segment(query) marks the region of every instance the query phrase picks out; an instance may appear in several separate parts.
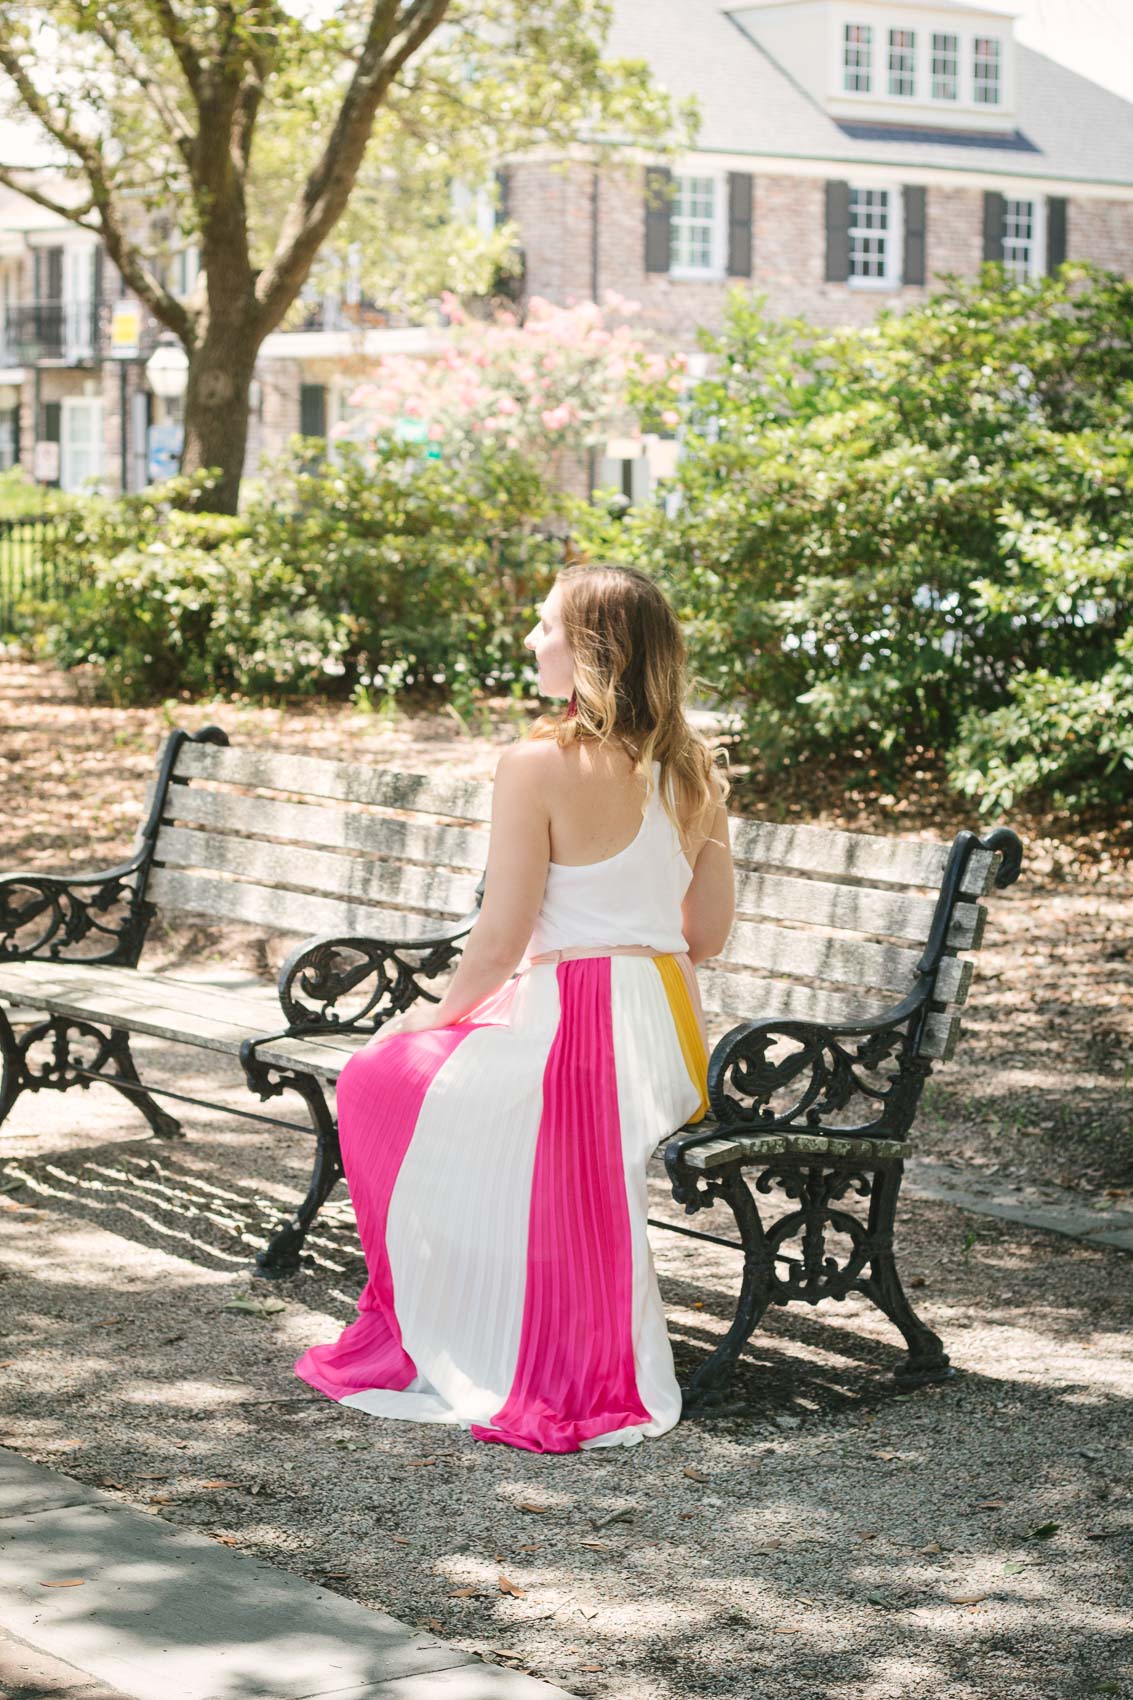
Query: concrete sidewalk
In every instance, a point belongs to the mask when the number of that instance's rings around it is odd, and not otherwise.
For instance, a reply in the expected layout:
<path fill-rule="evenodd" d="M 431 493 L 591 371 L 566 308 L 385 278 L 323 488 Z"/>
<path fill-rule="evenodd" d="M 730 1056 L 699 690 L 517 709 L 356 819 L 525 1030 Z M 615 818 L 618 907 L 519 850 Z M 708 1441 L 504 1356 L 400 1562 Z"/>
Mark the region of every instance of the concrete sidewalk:
<path fill-rule="evenodd" d="M 160 1519 L 118 1503 L 114 1498 L 0 1448 L 0 1679 L 5 1697 L 62 1695 L 68 1700 L 302 1700 L 305 1696 L 360 1700 L 569 1700 L 563 1689 L 473 1658 L 430 1635 Z"/>

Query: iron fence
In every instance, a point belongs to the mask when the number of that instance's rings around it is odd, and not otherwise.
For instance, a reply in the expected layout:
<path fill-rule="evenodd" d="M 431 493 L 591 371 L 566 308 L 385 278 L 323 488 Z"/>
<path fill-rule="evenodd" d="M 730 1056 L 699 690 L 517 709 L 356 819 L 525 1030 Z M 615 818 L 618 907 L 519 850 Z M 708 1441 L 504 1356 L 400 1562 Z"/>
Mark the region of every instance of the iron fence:
<path fill-rule="evenodd" d="M 16 630 L 22 604 L 46 600 L 58 592 L 59 578 L 53 545 L 57 535 L 57 519 L 50 515 L 0 517 L 0 639 Z"/>

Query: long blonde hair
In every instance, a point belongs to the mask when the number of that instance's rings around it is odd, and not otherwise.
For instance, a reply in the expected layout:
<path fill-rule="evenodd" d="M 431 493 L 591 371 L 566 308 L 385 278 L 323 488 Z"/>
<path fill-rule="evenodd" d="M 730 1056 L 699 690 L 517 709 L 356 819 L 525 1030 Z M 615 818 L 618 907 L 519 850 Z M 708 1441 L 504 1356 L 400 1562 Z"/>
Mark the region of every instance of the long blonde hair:
<path fill-rule="evenodd" d="M 555 577 L 561 589 L 561 616 L 573 662 L 574 690 L 570 705 L 561 712 L 542 715 L 527 732 L 530 738 L 554 738 L 562 748 L 581 739 L 620 740 L 646 780 L 646 802 L 652 790 L 652 762 L 659 759 L 661 801 L 679 833 L 685 820 L 691 837 L 697 837 L 732 788 L 716 757 L 727 763 L 726 751 L 712 749 L 684 716 L 689 687 L 686 641 L 673 609 L 656 582 L 637 568 L 599 562 L 566 566 Z"/>

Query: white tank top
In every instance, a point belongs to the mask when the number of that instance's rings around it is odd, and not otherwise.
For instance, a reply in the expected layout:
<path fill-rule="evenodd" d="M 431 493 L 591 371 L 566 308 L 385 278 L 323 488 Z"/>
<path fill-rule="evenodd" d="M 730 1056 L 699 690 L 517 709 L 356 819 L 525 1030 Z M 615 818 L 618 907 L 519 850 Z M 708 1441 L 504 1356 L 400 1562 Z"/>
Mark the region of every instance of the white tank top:
<path fill-rule="evenodd" d="M 569 946 L 619 944 L 643 944 L 674 955 L 689 949 L 682 930 L 681 902 L 694 874 L 681 846 L 679 835 L 663 806 L 659 788 L 660 760 L 653 760 L 653 786 L 637 836 L 622 851 L 600 861 L 582 865 L 549 864 L 543 899 L 525 957 Z"/>

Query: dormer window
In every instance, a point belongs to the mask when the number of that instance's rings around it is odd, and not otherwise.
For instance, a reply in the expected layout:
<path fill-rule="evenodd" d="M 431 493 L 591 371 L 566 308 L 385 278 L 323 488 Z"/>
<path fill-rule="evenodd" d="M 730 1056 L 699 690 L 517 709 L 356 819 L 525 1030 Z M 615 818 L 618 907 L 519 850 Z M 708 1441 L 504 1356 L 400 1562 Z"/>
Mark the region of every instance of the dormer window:
<path fill-rule="evenodd" d="M 959 37 L 953 33 L 934 33 L 932 37 L 931 96 L 933 100 L 956 101 L 959 97 L 960 58 L 959 53 Z"/>
<path fill-rule="evenodd" d="M 995 37 L 977 36 L 973 38 L 973 61 L 972 66 L 974 103 L 982 105 L 999 105 L 1001 100 L 1001 40 Z"/>
<path fill-rule="evenodd" d="M 843 39 L 843 85 L 846 91 L 856 93 L 868 93 L 871 89 L 872 26 L 863 24 L 845 24 Z"/>
<path fill-rule="evenodd" d="M 914 30 L 890 29 L 888 33 L 888 91 L 891 96 L 902 97 L 913 97 L 916 91 L 916 38 Z"/>

